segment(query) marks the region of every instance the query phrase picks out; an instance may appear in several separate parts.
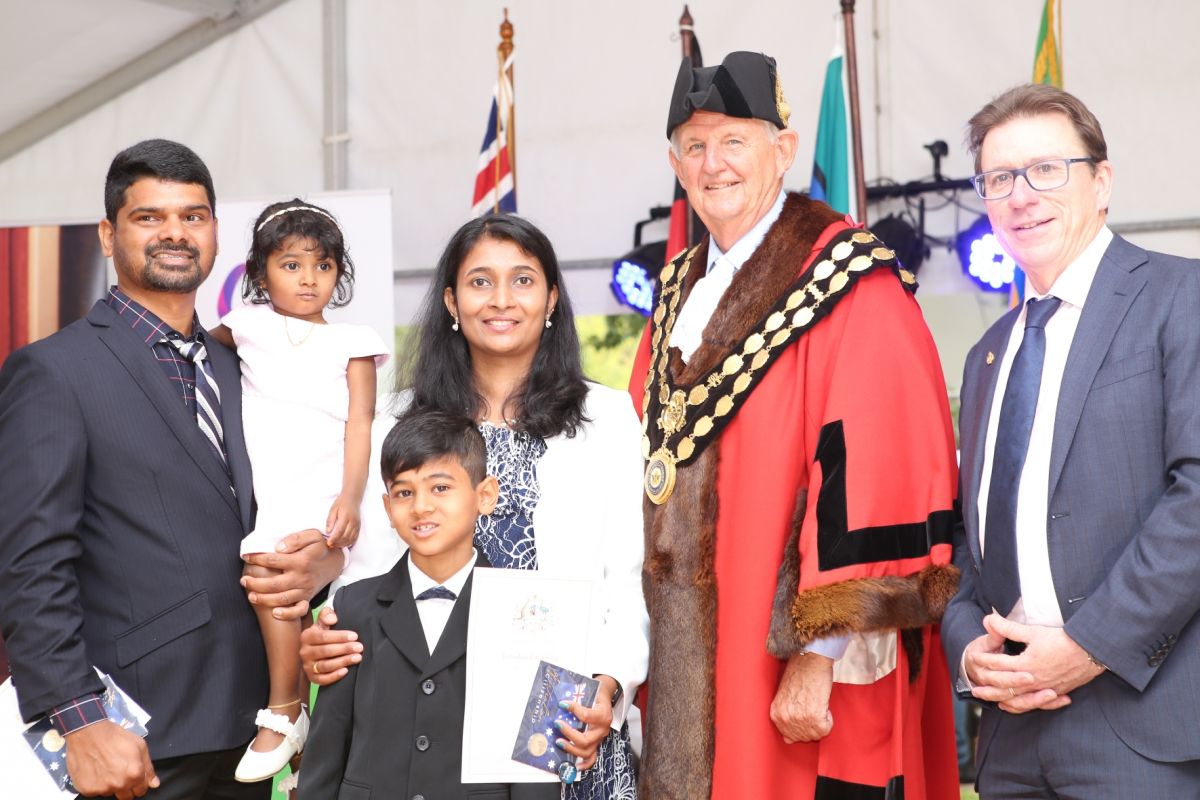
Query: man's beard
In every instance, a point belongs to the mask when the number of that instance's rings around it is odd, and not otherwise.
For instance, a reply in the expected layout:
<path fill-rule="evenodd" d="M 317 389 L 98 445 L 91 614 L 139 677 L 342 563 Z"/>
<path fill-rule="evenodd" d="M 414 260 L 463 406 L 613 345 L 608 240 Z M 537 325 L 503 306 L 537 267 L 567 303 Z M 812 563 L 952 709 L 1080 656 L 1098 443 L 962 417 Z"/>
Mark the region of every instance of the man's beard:
<path fill-rule="evenodd" d="M 200 251 L 196 248 L 187 244 L 169 245 L 153 243 L 147 245 L 144 252 L 145 258 L 140 270 L 141 283 L 147 288 L 158 291 L 176 293 L 187 293 L 195 291 L 207 276 L 208 270 L 202 269 L 199 259 Z M 155 258 L 164 253 L 189 255 L 192 263 L 185 265 L 165 265 L 155 262 Z"/>

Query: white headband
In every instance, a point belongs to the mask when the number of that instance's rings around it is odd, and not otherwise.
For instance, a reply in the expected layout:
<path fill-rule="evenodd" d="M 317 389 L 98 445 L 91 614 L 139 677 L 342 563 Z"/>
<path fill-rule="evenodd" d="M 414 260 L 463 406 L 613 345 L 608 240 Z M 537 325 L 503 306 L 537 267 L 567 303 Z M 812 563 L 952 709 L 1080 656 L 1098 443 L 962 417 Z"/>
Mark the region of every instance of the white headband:
<path fill-rule="evenodd" d="M 285 214 L 296 211 L 309 211 L 318 214 L 327 218 L 337 227 L 340 234 L 344 235 L 340 225 L 334 217 L 328 213 L 318 208 L 306 206 L 291 206 L 276 211 L 269 215 L 259 224 L 255 230 L 257 234 L 271 221 Z"/>

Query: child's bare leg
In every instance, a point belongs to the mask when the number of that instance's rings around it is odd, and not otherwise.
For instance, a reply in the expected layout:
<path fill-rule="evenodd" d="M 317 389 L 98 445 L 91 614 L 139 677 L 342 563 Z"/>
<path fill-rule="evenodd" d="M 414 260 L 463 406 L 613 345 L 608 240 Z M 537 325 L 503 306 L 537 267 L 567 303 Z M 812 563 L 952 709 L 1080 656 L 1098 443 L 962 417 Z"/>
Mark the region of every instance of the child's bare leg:
<path fill-rule="evenodd" d="M 301 627 L 300 620 L 280 620 L 275 618 L 269 608 L 254 606 L 265 646 L 269 673 L 269 691 L 268 706 L 271 711 L 284 715 L 293 723 L 298 718 L 301 710 L 299 647 Z M 251 749 L 258 752 L 269 752 L 282 743 L 284 736 L 267 728 L 259 728 Z M 245 574 L 266 575 L 273 571 L 262 568 L 246 566 Z"/>

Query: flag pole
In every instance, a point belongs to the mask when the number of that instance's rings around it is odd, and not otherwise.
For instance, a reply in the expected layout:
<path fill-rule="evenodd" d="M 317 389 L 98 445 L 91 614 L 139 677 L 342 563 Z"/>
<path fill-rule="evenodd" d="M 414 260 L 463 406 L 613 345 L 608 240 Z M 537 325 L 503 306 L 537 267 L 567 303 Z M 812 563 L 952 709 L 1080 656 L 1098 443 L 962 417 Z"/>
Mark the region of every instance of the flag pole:
<path fill-rule="evenodd" d="M 863 164 L 861 126 L 859 107 L 858 82 L 854 28 L 854 18 L 855 0 L 840 0 L 845 30 L 845 49 L 847 69 L 847 79 L 850 107 L 852 148 L 855 174 L 855 191 L 859 223 L 867 224 L 867 198 Z"/>
<path fill-rule="evenodd" d="M 499 29 L 501 41 L 497 48 L 498 68 L 499 73 L 497 86 L 503 87 L 507 77 L 507 84 L 510 88 L 509 102 L 507 104 L 507 127 L 505 144 L 508 152 L 509 172 L 512 177 L 514 197 L 516 190 L 515 118 L 515 86 L 513 82 L 513 68 L 506 71 L 505 67 L 513 50 L 513 27 L 508 18 L 508 10 L 505 6 L 503 19 Z M 494 213 L 499 213 L 500 193 L 500 160 L 498 156 L 495 160 L 494 203 Z M 501 130 L 505 127 L 501 120 L 500 108 L 498 103 L 496 140 L 499 153 Z"/>
<path fill-rule="evenodd" d="M 694 55 L 695 46 L 694 21 L 686 2 L 679 20 L 679 33 L 683 58 L 691 60 Z M 686 222 L 686 239 L 685 246 L 690 247 L 695 240 L 695 225 L 694 216 L 689 202 L 685 200 L 686 206 L 685 216 Z M 668 252 L 666 257 L 670 258 L 673 254 Z"/>
<path fill-rule="evenodd" d="M 1062 24 L 1063 26 L 1063 5 L 1066 0 L 1060 0 L 1057 9 L 1057 41 L 1056 43 L 1058 54 L 1060 84 L 1059 88 L 1065 87 L 1065 79 L 1063 67 L 1064 61 Z"/>

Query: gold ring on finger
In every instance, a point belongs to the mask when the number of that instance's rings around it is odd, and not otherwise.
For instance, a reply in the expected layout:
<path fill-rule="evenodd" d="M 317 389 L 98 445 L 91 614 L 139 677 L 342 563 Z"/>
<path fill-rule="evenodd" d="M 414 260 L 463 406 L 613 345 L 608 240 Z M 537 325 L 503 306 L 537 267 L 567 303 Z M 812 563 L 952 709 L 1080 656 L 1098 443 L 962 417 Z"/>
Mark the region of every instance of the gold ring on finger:
<path fill-rule="evenodd" d="M 312 669 L 315 674 L 321 674 L 320 663 L 319 661 L 314 661 L 312 665 Z"/>
<path fill-rule="evenodd" d="M 1009 686 L 1008 691 L 1009 691 L 1010 699 L 1015 698 L 1015 689 Z"/>

